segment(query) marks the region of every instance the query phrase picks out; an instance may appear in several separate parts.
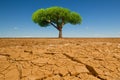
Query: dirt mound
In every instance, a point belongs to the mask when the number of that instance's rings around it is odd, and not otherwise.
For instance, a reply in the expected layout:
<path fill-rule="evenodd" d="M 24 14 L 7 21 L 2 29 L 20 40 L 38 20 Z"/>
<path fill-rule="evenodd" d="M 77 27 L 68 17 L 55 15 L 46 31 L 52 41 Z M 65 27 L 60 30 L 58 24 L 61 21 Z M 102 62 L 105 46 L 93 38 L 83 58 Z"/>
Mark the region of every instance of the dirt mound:
<path fill-rule="evenodd" d="M 0 80 L 120 80 L 120 39 L 99 39 L 95 38 L 97 39 L 0 39 Z"/>

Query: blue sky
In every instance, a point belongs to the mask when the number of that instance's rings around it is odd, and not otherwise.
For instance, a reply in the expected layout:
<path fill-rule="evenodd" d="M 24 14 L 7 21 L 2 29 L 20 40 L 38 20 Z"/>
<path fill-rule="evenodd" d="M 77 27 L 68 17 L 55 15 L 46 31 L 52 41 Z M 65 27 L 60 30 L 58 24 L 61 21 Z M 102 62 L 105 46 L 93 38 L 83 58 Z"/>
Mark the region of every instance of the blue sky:
<path fill-rule="evenodd" d="M 63 28 L 63 37 L 120 37 L 120 0 L 0 0 L 0 37 L 58 37 L 58 32 L 54 27 L 50 26 L 46 28 L 40 27 L 32 21 L 31 17 L 32 17 L 33 12 L 41 8 L 46 8 L 54 6 L 58 6 L 68 8 L 72 11 L 74 11 L 78 13 L 82 16 L 83 20 L 81 25 L 76 25 L 66 24 Z"/>

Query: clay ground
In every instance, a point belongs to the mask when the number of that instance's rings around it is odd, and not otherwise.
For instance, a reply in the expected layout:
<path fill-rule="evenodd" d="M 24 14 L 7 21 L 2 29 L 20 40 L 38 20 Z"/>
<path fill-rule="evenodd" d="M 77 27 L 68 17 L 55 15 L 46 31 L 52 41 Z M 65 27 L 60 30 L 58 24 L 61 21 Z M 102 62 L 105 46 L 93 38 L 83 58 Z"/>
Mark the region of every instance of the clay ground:
<path fill-rule="evenodd" d="M 105 38 L 101 39 L 93 38 L 95 39 L 86 39 L 80 38 L 82 39 L 0 39 L 0 80 L 120 80 L 120 38 L 113 38 L 109 39 Z"/>

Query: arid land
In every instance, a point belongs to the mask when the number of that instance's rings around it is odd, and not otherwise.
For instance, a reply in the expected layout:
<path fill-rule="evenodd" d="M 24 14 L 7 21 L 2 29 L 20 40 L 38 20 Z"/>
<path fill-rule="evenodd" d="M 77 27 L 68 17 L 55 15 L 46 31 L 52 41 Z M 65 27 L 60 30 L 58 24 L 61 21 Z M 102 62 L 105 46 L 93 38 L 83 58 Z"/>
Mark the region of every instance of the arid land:
<path fill-rule="evenodd" d="M 25 38 L 19 39 L 12 39 L 8 38 L 8 39 L 1 38 L 0 41 L 0 80 L 120 80 L 120 38 L 74 38 L 54 39 L 38 39 L 33 39 L 35 38 L 27 39 L 23 39 Z"/>

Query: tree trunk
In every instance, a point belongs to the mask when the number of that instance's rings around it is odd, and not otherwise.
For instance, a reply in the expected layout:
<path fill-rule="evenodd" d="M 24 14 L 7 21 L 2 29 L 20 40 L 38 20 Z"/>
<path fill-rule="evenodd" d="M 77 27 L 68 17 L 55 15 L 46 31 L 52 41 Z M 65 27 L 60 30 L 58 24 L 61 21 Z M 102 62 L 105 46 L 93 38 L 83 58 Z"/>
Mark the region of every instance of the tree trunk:
<path fill-rule="evenodd" d="M 59 30 L 59 38 L 62 38 L 62 30 L 63 29 Z"/>
<path fill-rule="evenodd" d="M 59 36 L 57 37 L 62 38 L 62 26 L 59 26 L 58 28 L 59 32 Z"/>

